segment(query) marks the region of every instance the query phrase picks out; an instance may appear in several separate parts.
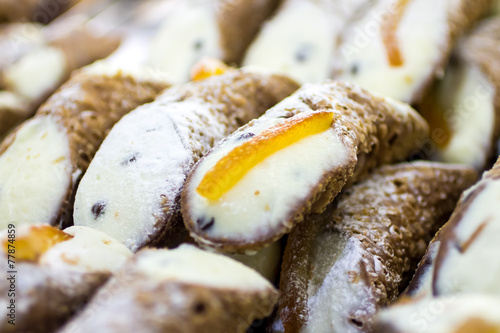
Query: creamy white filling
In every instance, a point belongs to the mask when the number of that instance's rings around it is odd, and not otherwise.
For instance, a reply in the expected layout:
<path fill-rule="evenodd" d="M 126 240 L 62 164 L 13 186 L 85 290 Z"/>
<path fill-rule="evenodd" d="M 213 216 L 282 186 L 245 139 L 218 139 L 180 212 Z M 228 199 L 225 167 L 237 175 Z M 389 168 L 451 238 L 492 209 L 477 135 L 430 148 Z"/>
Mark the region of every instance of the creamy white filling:
<path fill-rule="evenodd" d="M 29 99 L 34 100 L 41 98 L 45 94 L 56 88 L 63 78 L 67 70 L 66 60 L 63 52 L 57 48 L 46 46 L 39 49 L 33 52 L 28 53 L 4 71 L 4 78 L 7 85 L 17 93 Z"/>
<path fill-rule="evenodd" d="M 74 270 L 86 272 L 116 272 L 121 266 L 127 258 L 132 256 L 132 252 L 123 245 L 114 239 L 103 233 L 93 229 L 85 227 L 73 226 L 64 230 L 64 232 L 75 237 L 66 241 L 56 244 L 41 256 L 39 260 L 40 265 L 63 270 Z"/>
<path fill-rule="evenodd" d="M 500 294 L 500 257 L 495 254 L 500 253 L 500 214 L 498 214 L 498 208 L 500 204 L 500 181 L 490 181 L 482 192 L 476 197 L 463 216 L 459 224 L 454 228 L 454 232 L 460 244 L 448 246 L 447 255 L 439 266 L 435 283 L 439 294 L 446 295 L 464 292 L 483 292 L 491 294 Z M 475 238 L 465 250 L 460 252 L 458 246 L 463 247 L 476 232 Z M 478 231 L 482 224 L 484 226 L 482 230 Z"/>
<path fill-rule="evenodd" d="M 196 190 L 204 175 L 224 156 L 241 143 L 237 139 L 229 140 L 208 155 L 198 166 L 190 182 L 190 211 L 194 221 L 209 222 L 213 217 L 215 223 L 205 232 L 211 237 L 220 238 L 231 237 L 231 239 L 255 239 L 256 235 L 261 234 L 265 235 L 278 226 L 305 198 L 309 191 L 317 185 L 325 173 L 343 165 L 349 154 L 348 148 L 344 144 L 334 130 L 330 128 L 322 133 L 306 137 L 291 145 L 274 153 L 249 171 L 235 186 L 225 193 L 217 200 L 210 200 L 200 195 Z M 263 130 L 272 126 L 268 118 L 267 121 L 256 122 L 254 126 L 248 127 L 248 130 L 257 135 Z M 284 119 L 273 119 L 276 123 Z"/>
<path fill-rule="evenodd" d="M 494 107 L 495 89 L 486 76 L 476 66 L 465 64 L 460 68 L 450 68 L 445 77 L 439 89 L 438 101 L 446 112 L 445 119 L 449 125 L 451 133 L 451 138 L 444 148 L 438 152 L 437 158 L 445 162 L 466 164 L 477 169 L 483 169 L 494 143 L 492 139 L 493 135 L 495 111 Z"/>
<path fill-rule="evenodd" d="M 378 4 L 362 19 L 351 27 L 344 37 L 336 56 L 337 78 L 358 84 L 367 89 L 406 102 L 412 102 L 414 95 L 424 82 L 432 76 L 434 71 L 434 65 L 438 63 L 443 55 L 443 48 L 446 44 L 449 37 L 448 13 L 455 10 L 455 5 L 443 0 L 419 0 L 409 1 L 405 8 L 403 16 L 398 26 L 396 34 L 400 51 L 404 62 L 401 67 L 393 67 L 389 65 L 387 53 L 382 39 L 381 26 L 387 19 L 387 15 L 396 11 L 394 4 L 399 1 L 385 0 Z"/>
<path fill-rule="evenodd" d="M 160 102 L 145 105 L 133 111 L 121 119 L 112 129 L 102 144 L 81 181 L 76 194 L 74 214 L 74 224 L 91 227 L 109 234 L 135 252 L 164 225 L 158 224 L 166 211 L 171 208 L 183 185 L 187 173 L 194 162 L 194 154 L 192 150 L 205 152 L 211 147 L 203 140 L 190 140 L 190 127 L 199 128 L 205 125 L 215 140 L 222 138 L 226 133 L 224 124 L 218 124 L 210 111 L 211 105 L 199 101 L 186 101 L 164 105 Z"/>
<path fill-rule="evenodd" d="M 0 91 L 0 110 L 18 111 L 22 114 L 25 114 L 28 108 L 28 104 L 26 100 L 21 96 L 17 94 L 13 93 L 9 91 Z"/>
<path fill-rule="evenodd" d="M 279 274 L 281 259 L 281 248 L 280 241 L 277 241 L 260 250 L 254 254 L 239 254 L 227 255 L 231 258 L 236 260 L 257 271 L 271 282 L 277 281 Z"/>
<path fill-rule="evenodd" d="M 484 295 L 471 294 L 469 295 L 433 298 L 427 298 L 423 300 L 410 303 L 399 304 L 379 312 L 377 316 L 378 322 L 390 325 L 395 328 L 394 332 L 417 333 L 446 333 L 459 332 L 459 329 L 469 321 L 473 322 L 479 320 L 484 324 L 488 324 L 495 327 L 500 328 L 500 299 Z M 469 326 L 468 332 L 473 332 L 471 329 L 478 326 Z"/>
<path fill-rule="evenodd" d="M 9 147 L 0 157 L 0 219 L 0 227 L 5 228 L 8 223 L 22 224 L 51 223 L 60 208 L 60 204 L 67 193 L 71 177 L 71 169 L 70 152 L 66 130 L 61 126 L 50 116 L 45 117 L 37 117 L 27 121 L 17 133 L 13 142 Z"/>
<path fill-rule="evenodd" d="M 263 290 L 273 288 L 269 282 L 254 270 L 238 262 L 223 255 L 203 251 L 191 245 L 183 245 L 173 250 L 145 250 L 138 258 L 136 266 L 136 270 L 144 274 L 153 281 L 157 283 L 168 281 L 204 286 L 223 289 L 252 290 Z"/>
<path fill-rule="evenodd" d="M 171 77 L 174 82 L 187 82 L 190 78 L 190 71 L 193 65 L 203 56 L 209 56 L 219 58 L 223 56 L 220 44 L 220 34 L 216 14 L 210 2 L 204 2 L 203 4 L 186 1 L 181 1 L 178 5 L 167 18 L 152 41 L 149 65 L 158 70 L 166 71 Z"/>
<path fill-rule="evenodd" d="M 299 82 L 315 82 L 328 78 L 334 46 L 336 33 L 335 25 L 336 19 L 341 19 L 330 14 L 324 3 L 311 1 L 292 1 L 287 4 L 274 18 L 264 25 L 260 33 L 247 52 L 243 64 L 261 66 L 276 72 L 285 74 L 290 76 Z"/>
<path fill-rule="evenodd" d="M 346 240 L 337 234 L 323 233 L 316 238 L 313 250 L 314 256 L 312 277 L 308 287 L 308 309 L 309 317 L 306 324 L 300 332 L 359 332 L 364 331 L 351 322 L 349 318 L 353 317 L 359 320 L 359 316 L 369 316 L 375 314 L 375 300 L 370 289 L 359 275 L 355 277 L 351 274 L 360 273 L 361 268 L 360 263 L 362 259 L 362 247 L 358 239 L 353 238 Z"/>

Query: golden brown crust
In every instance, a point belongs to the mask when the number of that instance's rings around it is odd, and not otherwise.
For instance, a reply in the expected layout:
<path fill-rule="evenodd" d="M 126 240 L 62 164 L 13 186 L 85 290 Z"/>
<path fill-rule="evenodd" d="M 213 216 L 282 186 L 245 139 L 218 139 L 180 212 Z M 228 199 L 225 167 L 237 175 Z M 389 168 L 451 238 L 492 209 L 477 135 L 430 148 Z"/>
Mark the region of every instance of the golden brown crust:
<path fill-rule="evenodd" d="M 462 191 L 475 181 L 476 175 L 472 169 L 429 162 L 420 162 L 381 167 L 362 182 L 345 190 L 322 215 L 312 215 L 290 233 L 284 256 L 280 283 L 281 297 L 279 304 L 279 315 L 286 332 L 296 332 L 306 323 L 309 317 L 307 305 L 308 291 L 312 282 L 311 272 L 316 267 L 320 267 L 332 253 L 314 255 L 314 245 L 320 235 L 327 233 L 338 235 L 338 239 L 354 239 L 362 245 L 360 249 L 364 264 L 356 274 L 369 288 L 377 308 L 393 302 L 418 261 L 424 254 L 426 245 L 451 212 Z M 359 317 L 353 316 L 356 322 L 369 326 L 370 317 Z M 374 257 L 383 265 L 383 269 L 375 269 L 374 264 Z"/>
<path fill-rule="evenodd" d="M 105 283 L 110 275 L 105 273 L 85 273 L 66 271 L 59 271 L 29 263 L 17 263 L 16 286 L 16 325 L 9 324 L 4 319 L 0 324 L 0 331 L 5 332 L 34 333 L 52 332 L 65 322 L 90 299 L 96 290 Z M 0 300 L 4 305 L 9 303 L 8 292 L 11 283 L 3 278 L 0 284 Z M 7 263 L 7 258 L 2 257 L 2 262 Z"/>
<path fill-rule="evenodd" d="M 381 97 L 376 96 L 349 83 L 328 81 L 322 84 L 328 91 L 328 97 L 308 96 L 308 92 L 297 91 L 297 97 L 309 110 L 304 111 L 304 107 L 290 108 L 288 104 L 283 104 L 286 109 L 280 113 L 280 104 L 272 109 L 272 115 L 266 115 L 262 117 L 291 116 L 304 112 L 328 111 L 334 113 L 333 127 L 349 151 L 349 155 L 341 166 L 325 172 L 322 178 L 314 188 L 310 189 L 304 199 L 296 204 L 294 209 L 273 228 L 269 227 L 259 237 L 249 241 L 233 240 L 228 237 L 223 239 L 210 237 L 193 221 L 189 208 L 189 190 L 183 190 L 182 207 L 184 222 L 197 242 L 206 246 L 215 247 L 226 252 L 242 253 L 248 250 L 257 250 L 286 234 L 310 212 L 321 212 L 331 202 L 344 186 L 360 179 L 377 166 L 403 160 L 417 151 L 428 135 L 428 125 L 418 114 L 405 105 L 395 105 Z M 195 167 L 185 183 L 189 184 L 196 169 Z M 237 131 L 234 135 L 250 126 L 250 124 Z M 397 110 L 400 106 L 404 111 Z"/>
<path fill-rule="evenodd" d="M 39 22 L 43 24 L 47 24 L 59 15 L 81 0 L 67 0 L 63 1 L 51 0 L 44 1 L 36 0 L 2 0 L 0 3 L 0 23 L 5 22 L 19 22 L 26 21 Z"/>
<path fill-rule="evenodd" d="M 240 64 L 244 55 L 245 50 L 254 38 L 263 22 L 268 18 L 278 5 L 279 0 L 218 0 L 217 3 L 218 8 L 217 12 L 220 34 L 222 50 L 224 51 L 223 59 L 226 63 L 233 64 Z"/>

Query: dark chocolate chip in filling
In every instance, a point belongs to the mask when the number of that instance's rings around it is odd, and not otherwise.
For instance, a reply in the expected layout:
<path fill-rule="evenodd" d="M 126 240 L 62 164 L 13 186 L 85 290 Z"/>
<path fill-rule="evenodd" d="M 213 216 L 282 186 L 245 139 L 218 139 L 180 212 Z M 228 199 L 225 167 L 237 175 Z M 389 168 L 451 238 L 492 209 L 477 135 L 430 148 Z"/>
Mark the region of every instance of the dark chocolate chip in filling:
<path fill-rule="evenodd" d="M 296 52 L 295 57 L 298 62 L 305 62 L 309 58 L 313 48 L 310 44 L 305 44 L 301 46 L 300 49 Z"/>
<path fill-rule="evenodd" d="M 101 215 L 104 215 L 105 211 L 106 203 L 101 201 L 100 202 L 96 202 L 92 207 L 91 209 L 94 219 L 98 219 Z"/>
<path fill-rule="evenodd" d="M 350 71 L 352 75 L 356 75 L 358 73 L 359 69 L 359 68 L 357 64 L 353 64 L 351 67 Z"/>
<path fill-rule="evenodd" d="M 255 134 L 251 132 L 249 132 L 241 134 L 238 138 L 238 140 L 247 139 L 251 138 L 255 136 Z"/>
<path fill-rule="evenodd" d="M 199 40 L 198 40 L 196 41 L 195 41 L 194 45 L 194 49 L 197 50 L 201 50 L 203 46 L 203 41 Z"/>
<path fill-rule="evenodd" d="M 208 221 L 204 218 L 201 218 L 197 219 L 197 223 L 200 227 L 202 231 L 206 231 L 211 228 L 213 227 L 214 223 L 215 222 L 213 217 L 207 222 L 209 223 L 205 222 Z"/>
<path fill-rule="evenodd" d="M 129 164 L 137 161 L 137 159 L 141 157 L 141 154 L 139 153 L 135 153 L 125 159 L 121 164 L 122 165 L 129 165 Z"/>

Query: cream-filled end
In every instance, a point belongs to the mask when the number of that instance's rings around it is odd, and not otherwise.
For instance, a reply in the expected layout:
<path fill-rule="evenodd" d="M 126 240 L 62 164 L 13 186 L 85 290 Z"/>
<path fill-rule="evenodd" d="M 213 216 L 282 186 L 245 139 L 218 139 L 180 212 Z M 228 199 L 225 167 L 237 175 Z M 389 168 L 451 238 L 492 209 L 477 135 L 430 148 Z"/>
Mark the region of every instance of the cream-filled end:
<path fill-rule="evenodd" d="M 0 223 L 0 228 L 6 228 L 9 223 L 20 224 L 52 223 L 59 211 L 60 205 L 64 198 L 70 185 L 72 169 L 70 157 L 70 149 L 66 130 L 51 116 L 35 117 L 26 122 L 18 131 L 13 142 L 0 157 L 0 215 L 2 219 Z"/>
<path fill-rule="evenodd" d="M 61 50 L 54 47 L 43 47 L 35 51 L 24 56 L 11 66 L 5 70 L 4 79 L 7 85 L 15 92 L 31 100 L 37 100 L 57 87 L 64 77 L 67 70 L 66 58 Z"/>
<path fill-rule="evenodd" d="M 396 4 L 400 1 L 386 0 L 379 2 L 363 19 L 355 23 L 344 36 L 343 41 L 338 50 L 335 70 L 336 78 L 357 84 L 364 88 L 411 104 L 422 88 L 433 76 L 437 66 L 444 55 L 443 48 L 447 45 L 449 37 L 449 13 L 457 9 L 446 1 L 441 0 L 437 1 L 430 0 L 410 1 L 403 7 L 399 23 Z M 385 44 L 384 40 L 386 34 L 392 34 L 398 49 L 401 56 L 401 63 L 395 65 L 390 62 L 388 53 L 392 53 Z M 398 22 L 395 27 L 390 26 L 390 21 Z"/>
<path fill-rule="evenodd" d="M 465 292 L 481 292 L 500 295 L 500 286 L 498 282 L 500 278 L 500 257 L 491 254 L 500 253 L 500 244 L 498 240 L 500 233 L 500 216 L 497 211 L 500 201 L 500 181 L 488 182 L 486 186 L 464 213 L 460 221 L 453 229 L 456 239 L 442 239 L 441 251 L 445 243 L 447 250 L 444 257 L 438 257 L 435 275 L 434 290 L 440 295 L 447 295 Z"/>
<path fill-rule="evenodd" d="M 87 227 L 73 226 L 64 230 L 64 232 L 74 237 L 73 238 L 55 245 L 42 255 L 39 260 L 40 265 L 46 266 L 55 269 L 89 272 L 100 272 L 109 273 L 117 271 L 126 260 L 127 258 L 132 256 L 132 252 L 123 245 L 111 237 L 101 232 Z"/>
<path fill-rule="evenodd" d="M 450 67 L 437 92 L 436 102 L 444 113 L 433 117 L 442 117 L 448 129 L 439 129 L 439 125 L 434 125 L 436 135 L 433 139 L 438 141 L 442 138 L 446 143 L 437 142 L 438 150 L 435 158 L 444 162 L 465 164 L 480 170 L 483 169 L 494 147 L 493 136 L 495 121 L 495 88 L 484 73 L 476 66 L 464 63 L 463 66 Z"/>
<path fill-rule="evenodd" d="M 159 31 L 152 41 L 149 65 L 155 69 L 165 71 L 174 82 L 187 82 L 190 78 L 190 71 L 192 67 L 201 57 L 206 56 L 214 57 L 220 59 L 223 55 L 220 43 L 220 35 L 217 17 L 214 9 L 207 1 L 207 5 L 193 4 L 182 0 L 168 17 L 164 24 L 160 27 Z"/>
<path fill-rule="evenodd" d="M 318 2 L 310 1 L 296 1 L 288 4 L 271 20 L 265 25 L 259 35 L 250 47 L 244 59 L 244 65 L 259 66 L 280 73 L 288 75 L 299 82 L 316 82 L 328 78 L 330 69 L 331 60 L 334 49 L 335 37 L 333 25 L 330 14 L 326 7 Z"/>
<path fill-rule="evenodd" d="M 231 241 L 246 243 L 252 243 L 283 227 L 284 221 L 293 220 L 295 212 L 300 211 L 300 207 L 305 204 L 312 190 L 323 181 L 326 174 L 344 165 L 349 158 L 349 150 L 336 131 L 330 128 L 320 133 L 308 136 L 272 154 L 247 172 L 239 182 L 216 200 L 209 199 L 197 193 L 197 188 L 207 172 L 221 159 L 235 148 L 267 129 L 287 121 L 281 118 L 268 119 L 263 118 L 254 122 L 243 130 L 232 136 L 211 152 L 200 162 L 191 177 L 187 190 L 189 197 L 187 204 L 191 219 L 197 234 L 203 236 L 203 241 L 209 244 L 210 240 Z"/>
<path fill-rule="evenodd" d="M 265 290 L 274 289 L 270 282 L 252 269 L 234 260 L 222 255 L 208 252 L 199 249 L 191 245 L 183 245 L 173 250 L 146 250 L 138 254 L 135 270 L 145 275 L 150 279 L 158 283 L 165 282 L 175 282 L 192 285 L 198 285 L 220 289 L 229 289 L 245 291 Z"/>

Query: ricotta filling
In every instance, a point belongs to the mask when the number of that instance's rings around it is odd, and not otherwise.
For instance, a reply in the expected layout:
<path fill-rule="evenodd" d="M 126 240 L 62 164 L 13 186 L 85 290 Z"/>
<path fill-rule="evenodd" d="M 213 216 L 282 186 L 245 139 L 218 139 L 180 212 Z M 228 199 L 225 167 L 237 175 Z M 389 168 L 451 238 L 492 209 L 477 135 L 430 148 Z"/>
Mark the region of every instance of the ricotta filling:
<path fill-rule="evenodd" d="M 213 288 L 241 290 L 243 291 L 264 290 L 273 288 L 270 282 L 269 282 L 254 270 L 234 260 L 223 255 L 203 251 L 191 245 L 184 244 L 173 250 L 150 250 L 146 252 L 142 252 L 137 261 L 136 269 L 144 274 L 149 278 L 156 283 L 161 283 L 167 281 L 178 282 L 186 284 L 200 285 Z"/>
<path fill-rule="evenodd" d="M 36 117 L 26 122 L 18 131 L 13 142 L 0 157 L 0 217 L 0 228 L 6 228 L 9 223 L 19 224 L 52 223 L 58 212 L 70 185 L 72 168 L 70 157 L 70 150 L 66 131 L 52 116 Z"/>
<path fill-rule="evenodd" d="M 208 1 L 204 6 L 195 2 L 181 1 L 178 5 L 168 17 L 160 28 L 157 34 L 152 41 L 149 63 L 155 70 L 159 70 L 167 72 L 172 80 L 177 83 L 187 82 L 190 78 L 190 71 L 192 67 L 201 57 L 206 56 L 214 57 L 219 59 L 223 56 L 220 44 L 220 35 L 217 17 L 215 12 Z"/>
<path fill-rule="evenodd" d="M 391 66 L 389 62 L 386 48 L 383 42 L 381 27 L 387 19 L 387 15 L 394 14 L 396 1 L 392 0 L 385 0 L 379 2 L 371 11 L 349 29 L 346 33 L 336 55 L 336 78 L 357 84 L 368 90 L 406 102 L 413 102 L 414 95 L 433 74 L 435 69 L 434 65 L 438 64 L 443 56 L 443 47 L 447 44 L 449 36 L 448 15 L 454 8 L 449 5 L 449 1 L 417 0 L 409 1 L 404 10 L 402 18 L 397 27 L 396 36 L 403 61 L 402 66 Z"/>
<path fill-rule="evenodd" d="M 457 238 L 457 244 L 448 244 L 448 252 L 442 262 L 437 264 L 436 270 L 438 270 L 434 284 L 439 295 L 447 295 L 459 293 L 482 292 L 493 295 L 500 294 L 500 286 L 498 282 L 500 278 L 500 257 L 493 254 L 500 252 L 500 243 L 498 239 L 500 232 L 500 216 L 497 211 L 500 201 L 500 181 L 491 181 L 475 199 L 463 215 L 461 220 L 453 230 Z"/>

